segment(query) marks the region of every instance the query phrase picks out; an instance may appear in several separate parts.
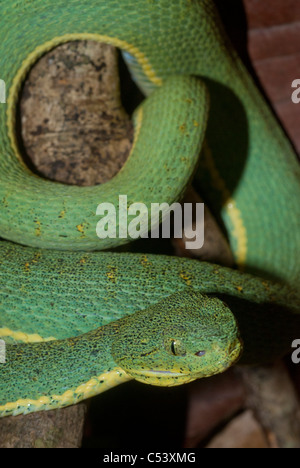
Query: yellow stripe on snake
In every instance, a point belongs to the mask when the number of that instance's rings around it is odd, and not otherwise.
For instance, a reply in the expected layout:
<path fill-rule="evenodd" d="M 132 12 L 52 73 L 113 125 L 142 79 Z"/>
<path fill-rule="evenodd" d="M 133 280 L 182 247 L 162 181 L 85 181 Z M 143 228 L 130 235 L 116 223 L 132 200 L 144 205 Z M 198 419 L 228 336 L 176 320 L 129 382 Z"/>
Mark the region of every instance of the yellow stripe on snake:
<path fill-rule="evenodd" d="M 177 385 L 222 372 L 235 363 L 267 362 L 288 352 L 293 340 L 300 332 L 299 308 L 300 186 L 299 164 L 291 146 L 229 42 L 211 0 L 148 0 L 96 1 L 3 0 L 0 5 L 1 30 L 0 71 L 8 92 L 7 105 L 0 104 L 0 236 L 4 239 L 0 244 L 0 335 L 6 342 L 5 363 L 0 364 L 0 416 L 6 416 L 71 405 L 132 378 L 154 385 Z M 29 171 L 23 162 L 16 135 L 16 106 L 22 85 L 31 66 L 46 52 L 61 43 L 79 39 L 90 39 L 107 42 L 121 48 L 138 84 L 148 97 L 135 114 L 135 141 L 129 159 L 117 176 L 105 184 L 95 187 L 73 187 L 41 179 Z M 186 259 L 142 254 L 95 252 L 126 243 L 129 239 L 99 239 L 96 234 L 97 204 L 108 202 L 118 207 L 118 195 L 126 193 L 129 203 L 171 203 L 180 199 L 198 167 L 196 178 L 205 199 L 222 223 L 230 242 L 237 268 L 230 269 Z"/>

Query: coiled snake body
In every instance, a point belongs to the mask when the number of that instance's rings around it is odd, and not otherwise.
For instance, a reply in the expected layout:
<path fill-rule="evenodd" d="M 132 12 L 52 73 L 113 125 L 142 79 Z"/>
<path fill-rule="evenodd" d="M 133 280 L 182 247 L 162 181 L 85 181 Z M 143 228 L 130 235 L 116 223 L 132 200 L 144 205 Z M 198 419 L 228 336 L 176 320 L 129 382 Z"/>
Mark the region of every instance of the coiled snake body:
<path fill-rule="evenodd" d="M 104 2 L 34 0 L 30 2 L 5 0 L 0 4 L 0 17 L 6 19 L 1 26 L 0 70 L 8 92 L 7 105 L 0 105 L 0 235 L 4 239 L 0 245 L 1 314 L 0 337 L 6 340 L 6 362 L 0 365 L 0 415 L 5 416 L 70 405 L 132 378 L 156 385 L 176 385 L 223 371 L 238 360 L 247 363 L 268 361 L 287 352 L 300 331 L 298 282 L 299 278 L 300 216 L 300 176 L 299 165 L 290 144 L 230 45 L 211 0 L 181 0 L 173 4 L 166 0 L 135 2 L 131 0 Z M 91 39 L 110 43 L 122 49 L 138 83 L 149 97 L 135 113 L 135 141 L 128 161 L 116 177 L 100 187 L 72 187 L 43 180 L 29 172 L 22 161 L 15 130 L 17 100 L 21 86 L 30 67 L 44 53 L 62 42 L 80 39 Z M 162 256 L 88 252 L 115 247 L 127 239 L 98 239 L 96 233 L 96 208 L 101 201 L 117 204 L 119 194 L 127 194 L 128 202 L 161 203 L 179 199 L 194 173 L 202 149 L 197 176 L 206 200 L 222 220 L 229 238 L 238 269 L 232 270 L 194 261 Z"/>

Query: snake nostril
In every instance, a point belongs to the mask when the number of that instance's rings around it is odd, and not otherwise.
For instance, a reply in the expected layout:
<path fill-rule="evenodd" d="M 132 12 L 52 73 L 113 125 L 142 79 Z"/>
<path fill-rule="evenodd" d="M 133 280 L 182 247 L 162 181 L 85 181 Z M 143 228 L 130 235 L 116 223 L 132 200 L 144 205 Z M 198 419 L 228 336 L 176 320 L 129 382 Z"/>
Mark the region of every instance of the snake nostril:
<path fill-rule="evenodd" d="M 201 351 L 200 351 L 194 354 L 197 355 L 195 356 L 201 357 L 205 355 L 206 353 L 207 352 L 203 350 Z"/>

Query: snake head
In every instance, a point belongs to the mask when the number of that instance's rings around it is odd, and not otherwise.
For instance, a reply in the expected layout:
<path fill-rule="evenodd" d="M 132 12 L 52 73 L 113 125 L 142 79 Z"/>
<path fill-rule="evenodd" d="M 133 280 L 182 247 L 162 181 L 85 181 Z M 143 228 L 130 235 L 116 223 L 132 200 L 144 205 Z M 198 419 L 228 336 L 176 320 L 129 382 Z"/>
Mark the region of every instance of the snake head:
<path fill-rule="evenodd" d="M 235 317 L 224 302 L 215 297 L 211 298 L 196 292 L 189 291 L 177 293 L 146 309 L 121 320 L 120 326 L 112 347 L 112 354 L 115 362 L 133 378 L 139 381 L 159 386 L 173 386 L 189 382 L 199 378 L 210 376 L 224 371 L 238 360 L 243 350 Z"/>

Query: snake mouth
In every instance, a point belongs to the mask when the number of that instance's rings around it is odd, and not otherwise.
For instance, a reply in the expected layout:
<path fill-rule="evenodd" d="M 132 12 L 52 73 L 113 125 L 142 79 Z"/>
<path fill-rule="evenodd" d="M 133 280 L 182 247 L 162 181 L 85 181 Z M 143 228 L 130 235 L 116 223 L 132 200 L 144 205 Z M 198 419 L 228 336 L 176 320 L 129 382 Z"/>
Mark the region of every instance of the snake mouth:
<path fill-rule="evenodd" d="M 134 378 L 138 381 L 143 383 L 147 383 L 155 386 L 159 386 L 170 387 L 180 385 L 184 383 L 188 383 L 196 379 L 189 374 L 176 371 L 149 369 L 148 370 L 142 369 L 135 373 Z"/>
<path fill-rule="evenodd" d="M 150 384 L 154 386 L 167 387 L 172 387 L 181 385 L 189 383 L 197 379 L 199 376 L 194 374 L 175 371 L 164 370 L 150 369 L 146 370 L 142 369 L 133 376 L 137 381 Z"/>
<path fill-rule="evenodd" d="M 188 374 L 182 373 L 180 372 L 163 370 L 149 369 L 150 370 L 145 370 L 139 371 L 139 374 L 146 377 L 165 377 L 163 376 L 170 377 L 188 377 Z"/>

